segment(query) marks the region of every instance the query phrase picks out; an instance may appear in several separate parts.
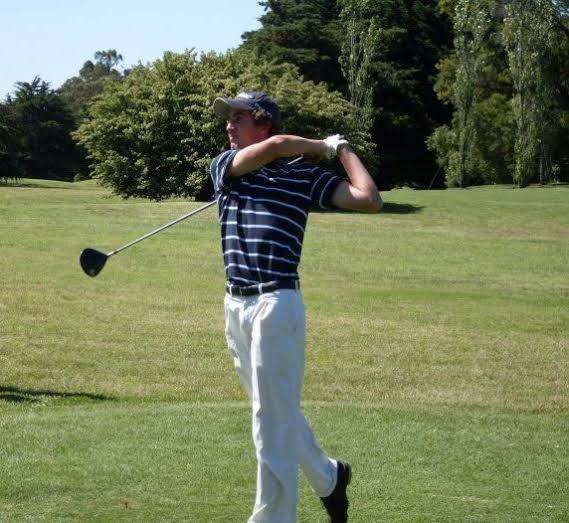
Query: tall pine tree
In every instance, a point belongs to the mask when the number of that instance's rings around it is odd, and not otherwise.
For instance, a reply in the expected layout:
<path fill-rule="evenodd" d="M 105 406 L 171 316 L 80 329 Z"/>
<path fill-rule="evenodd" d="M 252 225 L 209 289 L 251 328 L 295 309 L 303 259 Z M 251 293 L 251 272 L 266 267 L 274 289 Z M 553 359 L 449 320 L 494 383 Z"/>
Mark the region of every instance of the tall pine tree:
<path fill-rule="evenodd" d="M 379 42 L 371 62 L 373 125 L 372 135 L 379 149 L 381 157 L 383 186 L 406 184 L 419 187 L 427 186 L 436 168 L 434 155 L 427 149 L 426 139 L 435 127 L 449 120 L 451 112 L 436 97 L 433 87 L 436 76 L 436 63 L 449 52 L 452 42 L 451 26 L 448 17 L 440 12 L 435 4 L 428 0 L 362 0 L 356 1 L 352 0 L 343 4 L 360 4 L 362 20 L 379 32 Z"/>
<path fill-rule="evenodd" d="M 287 62 L 296 65 L 306 80 L 311 80 L 316 83 L 325 82 L 335 89 L 341 89 L 345 83 L 338 60 L 341 43 L 339 16 L 340 9 L 335 0 L 267 0 L 258 3 L 265 8 L 265 13 L 260 19 L 262 26 L 259 30 L 243 33 L 243 48 L 254 50 L 265 58 L 282 63 Z"/>

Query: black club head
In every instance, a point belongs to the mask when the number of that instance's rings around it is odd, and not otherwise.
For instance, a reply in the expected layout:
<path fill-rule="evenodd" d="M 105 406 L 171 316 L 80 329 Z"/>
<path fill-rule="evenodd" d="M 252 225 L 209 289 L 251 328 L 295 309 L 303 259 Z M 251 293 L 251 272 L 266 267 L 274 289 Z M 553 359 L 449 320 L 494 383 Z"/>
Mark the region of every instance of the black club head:
<path fill-rule="evenodd" d="M 103 268 L 105 264 L 108 257 L 107 255 L 99 251 L 89 248 L 87 248 L 82 251 L 79 261 L 81 266 L 83 270 L 88 276 L 93 277 L 97 276 Z"/>

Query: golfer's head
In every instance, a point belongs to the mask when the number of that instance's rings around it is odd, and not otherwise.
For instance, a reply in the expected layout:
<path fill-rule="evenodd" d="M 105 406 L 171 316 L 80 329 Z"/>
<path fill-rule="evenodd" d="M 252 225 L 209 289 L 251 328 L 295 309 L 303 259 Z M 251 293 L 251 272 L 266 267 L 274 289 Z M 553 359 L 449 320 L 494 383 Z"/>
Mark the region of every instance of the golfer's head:
<path fill-rule="evenodd" d="M 272 135 L 280 134 L 282 125 L 282 116 L 277 104 L 266 94 L 262 92 L 239 93 L 234 99 L 224 98 L 217 98 L 214 102 L 214 110 L 216 114 L 227 121 L 227 131 L 231 147 L 235 149 L 242 148 L 265 139 Z"/>

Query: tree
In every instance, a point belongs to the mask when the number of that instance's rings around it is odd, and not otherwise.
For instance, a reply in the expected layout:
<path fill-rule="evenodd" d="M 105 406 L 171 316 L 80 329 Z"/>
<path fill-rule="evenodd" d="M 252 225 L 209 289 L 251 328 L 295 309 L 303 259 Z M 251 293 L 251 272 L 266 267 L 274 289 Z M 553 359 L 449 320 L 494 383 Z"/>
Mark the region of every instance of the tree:
<path fill-rule="evenodd" d="M 345 30 L 345 37 L 342 43 L 342 48 L 339 60 L 341 65 L 343 74 L 347 82 L 347 89 L 350 101 L 364 120 L 372 122 L 373 118 L 373 107 L 372 103 L 375 84 L 372 77 L 372 66 L 374 58 L 378 55 L 381 36 L 381 31 L 378 26 L 376 18 L 372 16 L 373 6 L 371 0 L 341 0 L 342 9 L 340 19 Z"/>
<path fill-rule="evenodd" d="M 445 171 L 447 186 L 464 186 L 489 183 L 503 183 L 511 181 L 513 168 L 513 115 L 510 101 L 512 94 L 512 84 L 507 59 L 501 40 L 501 24 L 499 12 L 499 3 L 494 0 L 485 0 L 481 2 L 466 2 L 462 0 L 440 0 L 441 7 L 451 13 L 455 30 L 455 49 L 437 64 L 438 74 L 434 89 L 440 100 L 454 109 L 451 125 L 438 128 L 427 140 L 427 146 L 437 154 L 437 163 Z"/>
<path fill-rule="evenodd" d="M 381 153 L 382 171 L 382 188 L 405 184 L 417 187 L 427 187 L 435 170 L 434 156 L 426 147 L 426 138 L 437 126 L 450 120 L 450 111 L 437 98 L 433 90 L 437 62 L 451 50 L 451 27 L 447 16 L 440 13 L 433 2 L 425 0 L 411 0 L 404 2 L 397 0 L 378 0 L 373 2 L 360 2 L 365 8 L 362 13 L 368 27 L 378 32 L 379 38 L 370 66 L 373 88 L 372 105 L 374 109 L 374 123 L 372 129 L 372 136 Z"/>
<path fill-rule="evenodd" d="M 473 145 L 476 139 L 476 127 L 474 126 L 473 109 L 477 101 L 477 88 L 482 47 L 490 25 L 489 15 L 484 4 L 474 0 L 457 0 L 453 19 L 455 36 L 455 49 L 457 60 L 457 68 L 454 88 L 455 124 L 454 129 L 457 145 L 457 150 L 449 159 L 447 174 L 447 184 L 462 187 L 470 183 L 469 177 L 474 178 L 471 172 Z"/>
<path fill-rule="evenodd" d="M 0 182 L 6 182 L 10 180 L 17 180 L 22 174 L 17 162 L 17 155 L 16 157 L 17 148 L 15 138 L 15 132 L 12 121 L 10 109 L 8 103 L 0 103 Z"/>
<path fill-rule="evenodd" d="M 120 74 L 116 71 L 115 67 L 121 63 L 123 59 L 122 55 L 117 53 L 116 49 L 109 49 L 111 50 L 96 51 L 94 55 L 96 62 L 96 67 L 102 69 L 106 74 L 106 76 Z"/>
<path fill-rule="evenodd" d="M 547 64 L 546 73 L 551 83 L 555 85 L 556 116 L 555 125 L 553 131 L 552 142 L 553 146 L 552 153 L 552 167 L 551 171 L 552 181 L 569 181 L 569 53 L 569 2 L 565 0 L 563 8 L 560 12 L 560 23 L 566 30 L 557 29 L 557 45 L 552 47 L 550 58 Z"/>
<path fill-rule="evenodd" d="M 12 172 L 18 177 L 22 177 L 64 180 L 71 180 L 81 164 L 81 156 L 69 134 L 73 130 L 74 120 L 69 110 L 60 96 L 50 88 L 49 84 L 36 76 L 32 82 L 18 82 L 14 96 L 8 96 L 2 108 L 2 126 L 4 135 L 8 134 L 8 140 L 4 140 L 1 157 L 3 177 Z"/>
<path fill-rule="evenodd" d="M 57 90 L 72 111 L 78 123 L 86 114 L 86 107 L 94 97 L 103 91 L 104 85 L 107 81 L 120 81 L 124 76 L 117 68 L 121 63 L 123 59 L 122 55 L 117 53 L 113 48 L 109 50 L 99 51 L 95 52 L 94 56 L 95 62 L 88 60 L 84 63 L 79 72 L 79 75 L 69 79 Z"/>
<path fill-rule="evenodd" d="M 316 83 L 325 82 L 334 89 L 342 89 L 344 81 L 338 60 L 341 42 L 341 26 L 339 22 L 340 9 L 335 0 L 266 0 L 258 3 L 265 8 L 265 13 L 260 19 L 262 26 L 259 30 L 247 32 L 242 35 L 244 49 L 251 50 L 270 61 L 295 64 L 303 77 Z"/>
<path fill-rule="evenodd" d="M 344 122 L 344 128 L 350 139 L 374 167 L 374 148 L 367 131 L 355 117 L 351 106 L 339 93 L 328 91 L 325 85 L 302 81 L 297 69 L 292 65 L 267 62 L 246 51 L 239 51 L 219 55 L 211 52 L 198 58 L 193 51 L 182 54 L 169 53 L 149 66 L 137 66 L 123 82 L 107 82 L 103 92 L 89 107 L 89 119 L 83 122 L 74 137 L 87 149 L 91 163 L 92 174 L 116 193 L 125 197 L 138 196 L 157 200 L 176 195 L 206 199 L 211 198 L 212 190 L 208 169 L 212 158 L 227 146 L 224 127 L 212 111 L 212 101 L 219 95 L 231 96 L 246 90 L 266 90 L 279 102 L 285 118 L 285 126 L 288 133 L 319 137 L 336 132 L 338 120 Z"/>
<path fill-rule="evenodd" d="M 526 186 L 539 170 L 540 183 L 546 183 L 551 179 L 552 167 L 553 132 L 558 115 L 555 100 L 555 86 L 547 72 L 547 64 L 557 43 L 554 30 L 557 22 L 555 3 L 551 0 L 514 0 L 507 3 L 504 25 L 504 39 L 508 53 L 510 68 L 515 88 L 515 95 L 512 101 L 516 124 L 516 134 L 515 147 L 516 159 L 514 181 L 520 187 Z"/>

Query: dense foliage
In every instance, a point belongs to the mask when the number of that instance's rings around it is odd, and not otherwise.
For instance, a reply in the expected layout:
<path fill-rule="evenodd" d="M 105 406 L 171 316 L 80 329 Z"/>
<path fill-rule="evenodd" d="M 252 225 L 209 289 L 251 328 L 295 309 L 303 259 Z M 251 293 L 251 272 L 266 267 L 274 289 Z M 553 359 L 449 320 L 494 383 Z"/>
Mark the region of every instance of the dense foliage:
<path fill-rule="evenodd" d="M 379 148 L 382 158 L 382 177 L 386 186 L 401 185 L 405 184 L 417 187 L 426 187 L 435 171 L 435 159 L 426 146 L 425 141 L 434 128 L 449 120 L 449 110 L 437 99 L 433 90 L 436 74 L 436 64 L 449 50 L 451 43 L 451 33 L 448 19 L 439 12 L 434 2 L 426 0 L 411 0 L 404 2 L 397 0 L 380 0 L 374 1 L 358 0 L 364 7 L 362 18 L 379 27 L 379 46 L 371 59 L 373 122 L 372 135 Z"/>
<path fill-rule="evenodd" d="M 262 25 L 260 29 L 244 33 L 242 48 L 253 50 L 270 61 L 295 64 L 303 77 L 316 83 L 326 82 L 334 89 L 341 89 L 345 82 L 338 60 L 340 52 L 342 36 L 342 29 L 339 18 L 341 9 L 337 2 L 329 0 L 267 0 L 258 3 L 265 8 L 265 13 L 260 19 Z"/>
<path fill-rule="evenodd" d="M 439 98 L 454 109 L 452 123 L 437 128 L 428 140 L 429 147 L 437 153 L 437 161 L 446 174 L 446 183 L 451 186 L 464 186 L 476 184 L 513 182 L 521 187 L 531 183 L 569 180 L 569 39 L 567 6 L 553 0 L 447 0 L 439 4 L 452 16 L 455 39 L 454 51 L 438 64 L 439 73 L 435 89 Z"/>
<path fill-rule="evenodd" d="M 433 90 L 437 62 L 446 54 L 452 43 L 451 28 L 448 17 L 440 12 L 433 0 L 341 0 L 337 2 L 322 0 L 272 0 L 260 3 L 266 10 L 260 30 L 244 34 L 244 45 L 262 55 L 294 63 L 305 77 L 316 82 L 324 80 L 362 109 L 360 116 L 370 124 L 373 141 L 378 145 L 382 168 L 378 182 L 383 189 L 398 184 L 425 186 L 435 170 L 435 157 L 425 146 L 425 140 L 435 127 L 449 120 L 450 112 L 436 97 Z M 342 122 L 337 121 L 336 130 L 341 131 Z"/>
<path fill-rule="evenodd" d="M 60 96 L 50 88 L 48 83 L 37 77 L 31 82 L 19 82 L 13 96 L 9 96 L 0 106 L 0 176 L 1 180 L 14 179 L 22 177 L 61 180 L 72 180 L 75 174 L 83 167 L 81 152 L 72 140 L 70 134 L 75 125 L 73 116 Z"/>
<path fill-rule="evenodd" d="M 212 53 L 198 57 L 192 51 L 182 54 L 168 53 L 148 67 L 141 66 L 133 69 L 123 82 L 108 82 L 103 92 L 89 108 L 89 119 L 82 123 L 74 137 L 88 150 L 93 175 L 123 197 L 141 196 L 159 200 L 176 194 L 203 199 L 211 197 L 212 190 L 208 167 L 213 157 L 227 146 L 224 124 L 213 114 L 212 101 L 220 94 L 231 96 L 245 90 L 267 90 L 278 101 L 284 114 L 286 132 L 313 137 L 321 137 L 336 131 L 338 121 L 343 121 L 343 129 L 373 168 L 375 155 L 373 144 L 348 102 L 339 93 L 328 91 L 326 85 L 303 81 L 295 67 L 289 64 L 268 63 L 244 50 L 220 55 Z"/>

